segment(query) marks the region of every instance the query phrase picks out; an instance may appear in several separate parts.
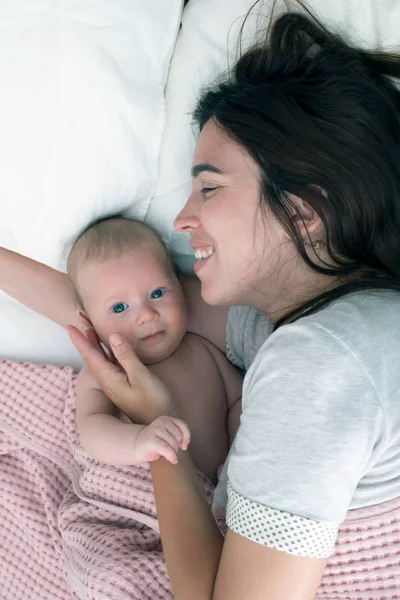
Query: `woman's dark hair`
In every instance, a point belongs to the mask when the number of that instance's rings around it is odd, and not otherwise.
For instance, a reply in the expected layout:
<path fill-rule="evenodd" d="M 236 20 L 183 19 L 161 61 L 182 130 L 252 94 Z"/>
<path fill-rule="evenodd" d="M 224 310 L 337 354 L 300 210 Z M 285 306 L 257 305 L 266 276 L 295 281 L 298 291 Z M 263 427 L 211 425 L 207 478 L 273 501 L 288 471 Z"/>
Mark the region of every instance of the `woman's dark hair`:
<path fill-rule="evenodd" d="M 375 53 L 350 47 L 339 37 L 329 32 L 313 18 L 297 13 L 286 13 L 276 20 L 263 43 L 247 51 L 238 61 L 226 81 L 203 93 L 194 112 L 194 120 L 201 130 L 210 118 L 232 139 L 246 150 L 258 165 L 262 200 L 290 235 L 300 255 L 309 266 L 320 273 L 339 277 L 339 285 L 286 314 L 274 327 L 321 309 L 333 300 L 359 289 L 393 289 L 400 292 L 400 95 L 390 78 L 400 78 L 400 57 L 394 54 Z M 320 217 L 325 227 L 327 251 L 336 266 L 315 264 L 309 256 L 293 215 L 296 209 L 288 194 L 294 194 L 308 203 Z"/>

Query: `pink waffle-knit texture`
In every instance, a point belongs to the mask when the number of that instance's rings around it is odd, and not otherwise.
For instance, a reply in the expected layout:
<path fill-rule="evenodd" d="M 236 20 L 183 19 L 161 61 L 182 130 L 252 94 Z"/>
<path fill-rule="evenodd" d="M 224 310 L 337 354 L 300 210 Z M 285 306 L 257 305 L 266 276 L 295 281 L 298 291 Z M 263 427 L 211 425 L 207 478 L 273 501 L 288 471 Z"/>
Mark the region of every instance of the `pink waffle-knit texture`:
<path fill-rule="evenodd" d="M 93 460 L 82 451 L 76 429 L 75 412 L 75 374 L 72 369 L 0 360 L 0 594 L 1 600 L 69 600 L 76 597 L 85 600 L 158 600 L 171 599 L 172 595 L 162 552 L 150 471 L 147 467 L 112 467 Z M 213 489 L 208 479 L 200 474 L 210 503 Z"/>
<path fill-rule="evenodd" d="M 75 374 L 72 369 L 0 360 L 0 595 L 2 600 L 137 600 L 171 599 L 172 595 L 162 553 L 150 473 L 147 467 L 108 467 L 89 458 L 80 446 L 75 423 Z M 340 530 L 333 557 L 329 561 L 317 596 L 317 600 L 400 600 L 400 498 L 377 506 L 349 512 Z M 200 474 L 209 500 L 212 496 L 212 484 Z"/>

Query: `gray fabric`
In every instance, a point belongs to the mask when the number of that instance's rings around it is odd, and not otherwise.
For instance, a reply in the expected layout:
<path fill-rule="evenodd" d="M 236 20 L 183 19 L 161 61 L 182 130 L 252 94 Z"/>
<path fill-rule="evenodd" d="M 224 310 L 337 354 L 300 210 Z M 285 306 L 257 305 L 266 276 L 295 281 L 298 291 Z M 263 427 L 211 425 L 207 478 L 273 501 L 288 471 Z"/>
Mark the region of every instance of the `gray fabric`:
<path fill-rule="evenodd" d="M 270 334 L 272 333 L 273 325 L 263 313 L 258 310 L 248 306 L 234 306 L 229 309 L 227 318 L 226 339 L 226 353 L 229 360 L 236 366 L 243 370 L 248 370 L 261 346 Z"/>
<path fill-rule="evenodd" d="M 271 334 L 271 324 L 260 312 L 248 307 L 234 307 L 229 310 L 227 328 L 227 354 L 236 365 L 248 368 L 243 387 L 243 411 L 240 427 L 228 458 L 227 474 L 232 488 L 241 495 L 262 505 L 325 522 L 342 522 L 348 509 L 374 505 L 400 496 L 400 295 L 393 292 L 375 292 L 359 292 L 342 298 L 316 314 L 285 326 Z M 224 497 L 226 483 L 226 469 L 215 498 Z"/>

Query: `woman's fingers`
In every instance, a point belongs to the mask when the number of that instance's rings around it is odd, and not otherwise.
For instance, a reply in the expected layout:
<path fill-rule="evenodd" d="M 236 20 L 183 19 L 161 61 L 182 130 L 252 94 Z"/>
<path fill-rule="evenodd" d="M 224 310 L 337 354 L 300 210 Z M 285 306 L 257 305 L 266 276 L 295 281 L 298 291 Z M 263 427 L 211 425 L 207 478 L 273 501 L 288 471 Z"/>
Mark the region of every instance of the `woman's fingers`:
<path fill-rule="evenodd" d="M 113 356 L 112 358 L 104 349 L 96 332 L 93 328 L 87 328 L 85 331 L 85 335 L 86 337 L 93 347 L 98 349 L 107 359 L 112 360 Z"/>
<path fill-rule="evenodd" d="M 66 328 L 72 342 L 86 362 L 89 362 L 89 359 L 93 360 L 97 365 L 100 359 L 100 363 L 105 360 L 104 354 L 102 354 L 99 350 L 88 338 L 83 335 L 81 331 L 74 326 L 68 325 Z"/>
<path fill-rule="evenodd" d="M 109 341 L 112 351 L 117 361 L 125 371 L 127 373 L 129 381 L 132 381 L 142 374 L 147 373 L 147 369 L 138 358 L 131 345 L 118 333 L 114 333 L 110 335 Z"/>
<path fill-rule="evenodd" d="M 99 382 L 104 392 L 128 417 L 136 422 L 147 424 L 153 422 L 158 416 L 169 414 L 175 410 L 169 393 L 165 386 L 156 376 L 152 374 L 136 355 L 130 344 L 118 333 L 111 334 L 109 340 L 111 349 L 119 366 L 110 361 L 103 352 L 99 350 L 97 339 L 92 341 L 86 338 L 76 327 L 70 325 L 66 327 L 73 343 Z"/>
<path fill-rule="evenodd" d="M 98 336 L 96 332 L 93 328 L 87 328 L 84 333 L 87 339 L 93 347 L 97 348 L 101 353 L 105 355 L 104 350 L 101 345 Z"/>
<path fill-rule="evenodd" d="M 115 380 L 116 377 L 126 379 L 125 374 L 105 356 L 104 352 L 102 352 L 87 339 L 76 327 L 69 325 L 66 328 L 71 340 L 85 361 L 104 389 L 104 386 L 109 388 L 110 381 Z"/>

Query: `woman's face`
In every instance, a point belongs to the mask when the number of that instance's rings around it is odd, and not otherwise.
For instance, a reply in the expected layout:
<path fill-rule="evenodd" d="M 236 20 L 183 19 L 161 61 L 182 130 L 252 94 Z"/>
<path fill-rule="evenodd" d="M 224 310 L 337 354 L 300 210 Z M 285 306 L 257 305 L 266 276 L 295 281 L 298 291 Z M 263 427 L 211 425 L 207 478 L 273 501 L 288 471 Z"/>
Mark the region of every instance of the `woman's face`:
<path fill-rule="evenodd" d="M 202 284 L 202 297 L 208 304 L 250 304 L 266 309 L 272 296 L 278 291 L 279 266 L 288 238 L 285 232 L 269 214 L 267 208 L 261 209 L 259 175 L 257 166 L 248 154 L 225 134 L 210 119 L 200 134 L 196 148 L 192 170 L 193 190 L 186 204 L 175 220 L 174 227 L 181 232 L 190 232 L 192 249 L 209 254 L 209 258 L 196 260 L 195 270 Z"/>

